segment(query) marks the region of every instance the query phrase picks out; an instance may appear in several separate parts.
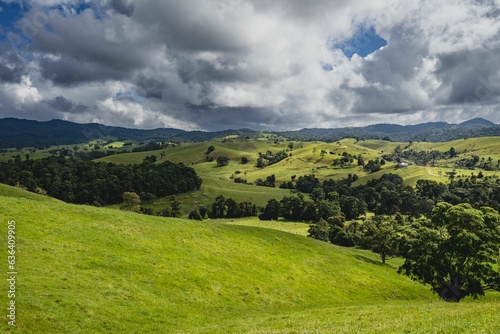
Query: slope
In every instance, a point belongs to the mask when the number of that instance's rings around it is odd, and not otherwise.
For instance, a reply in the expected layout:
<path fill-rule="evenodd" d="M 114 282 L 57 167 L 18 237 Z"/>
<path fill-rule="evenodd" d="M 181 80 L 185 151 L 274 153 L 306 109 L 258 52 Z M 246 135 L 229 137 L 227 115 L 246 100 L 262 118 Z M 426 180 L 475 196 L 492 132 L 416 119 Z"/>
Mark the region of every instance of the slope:
<path fill-rule="evenodd" d="M 241 332 L 239 326 L 253 326 L 247 321 L 315 309 L 407 301 L 421 302 L 434 299 L 426 288 L 396 273 L 394 266 L 382 266 L 371 252 L 341 248 L 293 234 L 261 228 L 151 217 L 112 210 L 45 201 L 41 202 L 20 198 L 0 197 L 0 221 L 15 219 L 16 223 L 18 281 L 16 297 L 18 308 L 17 330 L 28 333 L 98 333 L 102 332 L 133 333 L 152 333 Z M 0 299 L 1 305 L 8 305 L 7 294 L 2 292 Z M 2 254 L 6 258 L 6 237 L 0 243 Z M 2 322 L 1 331 L 7 332 L 6 324 Z"/>

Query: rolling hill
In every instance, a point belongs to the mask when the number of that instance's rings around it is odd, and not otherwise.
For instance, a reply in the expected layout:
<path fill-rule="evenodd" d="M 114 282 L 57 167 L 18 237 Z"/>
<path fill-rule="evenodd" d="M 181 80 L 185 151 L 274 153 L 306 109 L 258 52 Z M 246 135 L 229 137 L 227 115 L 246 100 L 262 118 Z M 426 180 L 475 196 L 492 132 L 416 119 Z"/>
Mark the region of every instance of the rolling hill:
<path fill-rule="evenodd" d="M 130 129 L 93 123 L 89 124 L 82 124 L 59 120 L 54 120 L 43 122 L 10 118 L 0 119 L 0 149 L 11 148 L 34 147 L 40 148 L 59 145 L 71 145 L 89 142 L 90 140 L 109 138 L 116 140 L 150 141 L 148 140 L 162 141 L 199 142 L 208 141 L 236 134 L 242 137 L 255 138 L 260 136 L 260 132 L 249 129 L 229 130 L 213 132 L 199 131 L 187 131 L 170 128 L 161 128 L 149 130 Z M 432 122 L 413 125 L 381 124 L 371 125 L 364 127 L 353 127 L 330 129 L 305 129 L 293 131 L 274 132 L 274 135 L 297 141 L 318 141 L 333 142 L 345 138 L 381 139 L 387 137 L 394 141 L 417 141 L 440 142 L 458 139 L 500 135 L 500 126 L 496 124 L 481 118 L 477 118 L 458 124 L 450 124 L 443 122 Z"/>
<path fill-rule="evenodd" d="M 500 322 L 500 301 L 497 294 L 492 294 L 480 303 L 468 301 L 459 305 L 442 303 L 423 286 L 395 273 L 397 261 L 383 266 L 376 255 L 366 251 L 338 247 L 297 235 L 265 228 L 231 225 L 215 222 L 195 222 L 178 219 L 150 217 L 132 213 L 23 198 L 10 189 L 2 188 L 0 192 L 0 220 L 16 220 L 18 279 L 16 285 L 17 329 L 1 324 L 2 332 L 51 333 L 242 333 L 289 332 L 316 333 L 336 331 L 340 333 L 405 331 L 410 334 L 438 328 L 445 332 L 468 332 L 472 328 L 480 328 L 485 332 L 493 332 Z M 1 293 L 1 304 L 8 305 L 7 294 Z M 6 259 L 6 238 L 2 238 L 1 247 Z"/>

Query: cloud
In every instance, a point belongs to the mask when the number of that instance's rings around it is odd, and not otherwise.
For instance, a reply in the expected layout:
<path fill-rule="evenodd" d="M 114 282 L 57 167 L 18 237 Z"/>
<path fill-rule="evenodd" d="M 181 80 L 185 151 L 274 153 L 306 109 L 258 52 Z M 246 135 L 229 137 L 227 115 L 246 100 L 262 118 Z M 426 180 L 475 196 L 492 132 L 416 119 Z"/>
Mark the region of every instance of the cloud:
<path fill-rule="evenodd" d="M 14 48 L 0 48 L 0 116 L 12 115 L 14 108 L 35 119 L 54 117 L 82 122 L 97 121 L 107 124 L 145 128 L 163 126 L 210 130 L 227 128 L 288 129 L 358 125 L 380 122 L 414 123 L 431 120 L 463 121 L 468 118 L 482 116 L 498 122 L 500 76 L 498 54 L 500 46 L 499 1 L 447 0 L 437 3 L 429 0 L 411 1 L 306 1 L 220 0 L 214 1 L 136 0 L 68 1 L 64 0 L 40 1 L 26 1 L 22 19 L 9 29 L 18 36 Z M 363 58 L 355 54 L 351 60 L 337 47 L 371 26 L 388 43 L 385 47 Z M 8 90 L 14 88 L 18 94 L 9 97 Z"/>

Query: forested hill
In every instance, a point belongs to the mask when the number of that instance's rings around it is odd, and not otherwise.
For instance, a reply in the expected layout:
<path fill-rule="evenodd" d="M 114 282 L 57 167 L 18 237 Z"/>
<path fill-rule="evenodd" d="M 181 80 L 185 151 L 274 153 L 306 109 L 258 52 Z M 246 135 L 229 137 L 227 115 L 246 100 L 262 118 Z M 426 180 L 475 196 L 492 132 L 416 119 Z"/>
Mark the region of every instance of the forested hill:
<path fill-rule="evenodd" d="M 246 129 L 217 131 L 219 132 L 187 131 L 170 128 L 164 128 L 149 130 L 130 129 L 119 127 L 107 126 L 94 123 L 88 124 L 81 124 L 60 120 L 55 120 L 44 122 L 11 118 L 0 119 L 0 148 L 36 147 L 40 148 L 56 145 L 68 145 L 88 142 L 95 139 L 110 138 L 117 140 L 125 140 L 146 141 L 150 140 L 163 141 L 200 142 L 235 134 L 246 137 L 254 137 L 259 135 L 257 131 Z M 500 125 L 491 122 L 480 118 L 476 118 L 459 124 L 450 124 L 443 122 L 432 122 L 406 126 L 391 124 L 380 124 L 363 127 L 354 127 L 330 129 L 305 129 L 294 131 L 274 132 L 274 134 L 293 140 L 309 141 L 316 140 L 330 142 L 349 137 L 368 139 L 388 139 L 394 141 L 421 141 L 436 142 L 449 141 L 458 139 L 488 136 L 500 136 Z"/>
<path fill-rule="evenodd" d="M 88 142 L 95 139 L 110 138 L 117 140 L 150 141 L 148 140 L 163 141 L 201 142 L 235 133 L 248 135 L 252 135 L 256 131 L 248 130 L 228 130 L 216 132 L 192 131 L 187 131 L 170 128 L 163 128 L 148 130 L 131 129 L 120 127 L 107 126 L 95 123 L 83 124 L 60 120 L 54 120 L 43 122 L 10 118 L 0 119 L 0 148 L 11 148 L 34 147 L 40 148 L 58 145 L 70 145 Z"/>
<path fill-rule="evenodd" d="M 296 131 L 281 132 L 280 134 L 292 140 L 301 140 L 305 141 L 316 140 L 328 142 L 335 141 L 344 138 L 383 139 L 387 139 L 400 142 L 413 141 L 442 142 L 465 138 L 471 138 L 489 136 L 500 136 L 500 126 L 487 120 L 480 118 L 476 118 L 459 124 L 451 124 L 444 122 L 431 122 L 414 125 L 379 124 L 362 127 L 343 128 L 333 129 L 323 129 L 315 128 Z"/>

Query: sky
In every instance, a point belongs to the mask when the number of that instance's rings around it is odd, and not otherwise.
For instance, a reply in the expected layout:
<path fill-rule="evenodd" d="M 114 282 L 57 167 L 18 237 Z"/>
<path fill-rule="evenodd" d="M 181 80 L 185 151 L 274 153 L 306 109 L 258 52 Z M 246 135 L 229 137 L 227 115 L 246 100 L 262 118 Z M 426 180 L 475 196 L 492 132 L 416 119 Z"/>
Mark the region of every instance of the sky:
<path fill-rule="evenodd" d="M 0 0 L 0 118 L 9 117 L 40 120 L 61 119 L 82 123 L 94 122 L 109 125 L 146 129 L 169 127 L 187 130 L 215 130 L 245 128 L 260 130 L 292 130 L 304 128 L 333 128 L 381 123 L 414 124 L 433 121 L 460 122 L 479 116 L 500 124 L 500 0 L 335 0 L 95 0 Z"/>

